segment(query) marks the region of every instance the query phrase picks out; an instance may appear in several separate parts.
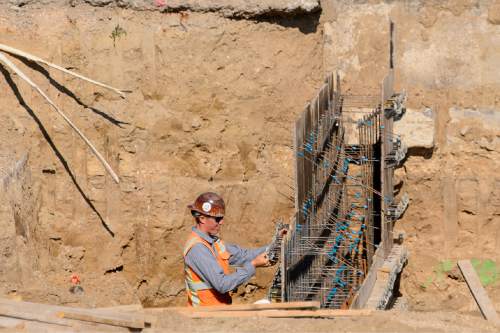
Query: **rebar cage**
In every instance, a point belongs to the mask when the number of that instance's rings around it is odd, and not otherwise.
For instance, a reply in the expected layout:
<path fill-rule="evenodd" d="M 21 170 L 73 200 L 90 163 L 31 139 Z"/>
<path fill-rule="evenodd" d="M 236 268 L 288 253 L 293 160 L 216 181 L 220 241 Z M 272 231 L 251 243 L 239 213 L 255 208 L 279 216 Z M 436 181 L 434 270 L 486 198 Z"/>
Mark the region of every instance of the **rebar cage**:
<path fill-rule="evenodd" d="M 282 247 L 282 261 L 270 291 L 270 298 L 283 301 L 317 300 L 325 308 L 348 308 L 352 306 L 376 256 L 386 257 L 392 246 L 392 225 L 394 218 L 393 171 L 397 163 L 399 142 L 392 133 L 392 124 L 399 95 L 393 93 L 393 73 L 392 68 L 380 87 L 381 91 L 368 95 L 345 95 L 341 93 L 339 77 L 329 74 L 316 96 L 308 104 L 295 124 L 294 139 L 295 167 L 295 198 L 296 214 L 291 222 L 292 228 Z M 355 138 L 348 138 L 347 133 L 356 133 Z"/>

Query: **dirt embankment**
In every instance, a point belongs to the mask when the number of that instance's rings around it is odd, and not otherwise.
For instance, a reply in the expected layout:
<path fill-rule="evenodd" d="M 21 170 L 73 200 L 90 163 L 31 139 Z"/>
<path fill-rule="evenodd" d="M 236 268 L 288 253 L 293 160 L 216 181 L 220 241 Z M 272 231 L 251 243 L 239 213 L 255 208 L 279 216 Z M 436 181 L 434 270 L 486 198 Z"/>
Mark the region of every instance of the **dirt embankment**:
<path fill-rule="evenodd" d="M 285 196 L 293 193 L 285 184 L 292 184 L 290 124 L 322 80 L 321 32 L 315 15 L 267 22 L 231 20 L 212 13 L 164 13 L 108 7 L 42 5 L 33 3 L 20 7 L 3 6 L 0 16 L 1 42 L 32 53 L 101 81 L 132 91 L 125 101 L 109 92 L 53 71 L 47 72 L 36 65 L 15 60 L 93 141 L 119 174 L 122 183 L 115 185 L 83 143 L 43 100 L 16 77 L 4 72 L 0 97 L 2 129 L 0 137 L 21 152 L 28 152 L 33 183 L 40 187 L 37 216 L 29 236 L 17 234 L 10 228 L 11 236 L 38 246 L 28 255 L 36 259 L 37 265 L 20 257 L 19 264 L 25 268 L 24 274 L 2 287 L 3 294 L 18 294 L 28 300 L 68 304 L 107 305 L 142 301 L 146 305 L 165 305 L 184 301 L 181 251 L 192 222 L 186 207 L 199 193 L 208 190 L 220 191 L 229 207 L 223 238 L 247 246 L 260 246 L 269 241 L 275 217 L 290 216 L 292 204 Z M 68 292 L 70 274 L 80 274 L 85 294 L 77 297 Z M 267 271 L 251 283 L 263 289 L 271 277 L 272 271 Z"/>

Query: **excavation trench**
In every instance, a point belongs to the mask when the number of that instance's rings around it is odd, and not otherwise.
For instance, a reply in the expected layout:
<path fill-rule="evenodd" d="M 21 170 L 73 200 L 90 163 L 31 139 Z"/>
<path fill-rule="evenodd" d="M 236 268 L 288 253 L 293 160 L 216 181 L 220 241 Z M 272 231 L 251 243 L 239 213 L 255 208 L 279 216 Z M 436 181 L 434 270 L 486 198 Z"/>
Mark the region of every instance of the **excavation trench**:
<path fill-rule="evenodd" d="M 494 172 L 498 166 L 498 91 L 500 80 L 493 69 L 498 65 L 498 22 L 494 6 L 484 2 L 477 7 L 421 4 L 406 7 L 398 3 L 367 4 L 338 1 L 323 2 L 321 11 L 275 18 L 260 14 L 249 19 L 224 12 L 140 10 L 113 6 L 95 7 L 87 1 L 73 1 L 74 7 L 57 1 L 29 2 L 23 6 L 0 4 L 0 30 L 3 42 L 111 85 L 132 91 L 126 99 L 58 72 L 11 57 L 61 108 L 92 141 L 121 178 L 116 185 L 90 151 L 48 105 L 15 75 L 2 67 L 0 102 L 1 176 L 3 183 L 0 225 L 4 231 L 0 245 L 0 293 L 30 301 L 95 307 L 139 303 L 149 307 L 185 304 L 181 249 L 193 222 L 185 207 L 199 193 L 209 189 L 223 194 L 229 208 L 222 237 L 243 246 L 256 247 L 269 242 L 276 218 L 289 219 L 294 213 L 292 125 L 322 84 L 327 71 L 339 70 L 344 92 L 369 95 L 387 72 L 387 15 L 396 22 L 396 89 L 408 91 L 408 120 L 401 120 L 399 132 L 410 144 L 405 166 L 396 171 L 396 185 L 412 199 L 408 210 L 395 227 L 395 233 L 403 232 L 411 258 L 402 276 L 399 290 L 414 310 L 447 309 L 472 312 L 476 307 L 453 267 L 458 258 L 478 258 L 477 268 L 499 263 L 500 243 L 498 223 L 500 187 Z M 237 293 L 236 302 L 249 302 L 263 296 L 275 273 L 272 268 L 263 270 Z M 486 286 L 492 300 L 499 302 L 498 280 L 495 276 Z M 71 274 L 78 274 L 84 293 L 69 292 Z M 456 45 L 459 31 L 475 43 Z"/>

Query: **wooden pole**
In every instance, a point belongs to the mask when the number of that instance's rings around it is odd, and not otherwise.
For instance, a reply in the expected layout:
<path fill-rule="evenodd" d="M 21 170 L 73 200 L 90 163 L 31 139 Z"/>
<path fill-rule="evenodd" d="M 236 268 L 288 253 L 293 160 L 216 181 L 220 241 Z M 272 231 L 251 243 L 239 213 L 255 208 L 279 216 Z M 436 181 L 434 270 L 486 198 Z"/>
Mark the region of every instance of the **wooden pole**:
<path fill-rule="evenodd" d="M 82 139 L 87 145 L 102 164 L 111 176 L 116 183 L 119 183 L 119 178 L 101 154 L 97 150 L 89 140 L 55 104 L 41 89 L 38 85 L 37 85 L 26 75 L 13 63 L 3 54 L 0 53 L 0 60 L 3 64 L 9 68 L 36 90 L 39 94 L 43 96 L 46 100 L 54 109 L 70 126 Z"/>
<path fill-rule="evenodd" d="M 0 44 L 0 50 L 14 55 L 20 56 L 27 59 L 40 63 L 42 63 L 48 66 L 56 69 L 65 73 L 76 77 L 83 80 L 102 87 L 110 90 L 118 94 L 123 98 L 126 98 L 125 93 L 129 93 L 131 91 L 120 89 L 118 89 L 100 82 L 91 79 L 60 66 L 49 62 L 42 59 L 36 56 L 3 44 Z"/>

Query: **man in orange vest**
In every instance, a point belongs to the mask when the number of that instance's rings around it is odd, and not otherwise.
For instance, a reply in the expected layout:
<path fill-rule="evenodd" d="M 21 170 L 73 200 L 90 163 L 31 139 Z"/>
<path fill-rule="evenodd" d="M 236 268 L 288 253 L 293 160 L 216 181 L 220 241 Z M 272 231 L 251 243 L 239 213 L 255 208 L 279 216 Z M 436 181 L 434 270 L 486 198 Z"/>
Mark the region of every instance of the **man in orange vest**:
<path fill-rule="evenodd" d="M 225 204 L 222 198 L 215 193 L 209 192 L 200 195 L 193 204 L 188 206 L 196 222 L 184 248 L 185 278 L 188 301 L 188 306 L 207 306 L 231 304 L 232 300 L 229 292 L 250 279 L 255 273 L 255 268 L 269 266 L 269 261 L 266 255 L 267 246 L 256 249 L 244 249 L 236 245 L 225 244 L 217 236 L 224 221 Z M 229 265 L 237 265 L 241 266 L 233 273 L 229 273 Z"/>

